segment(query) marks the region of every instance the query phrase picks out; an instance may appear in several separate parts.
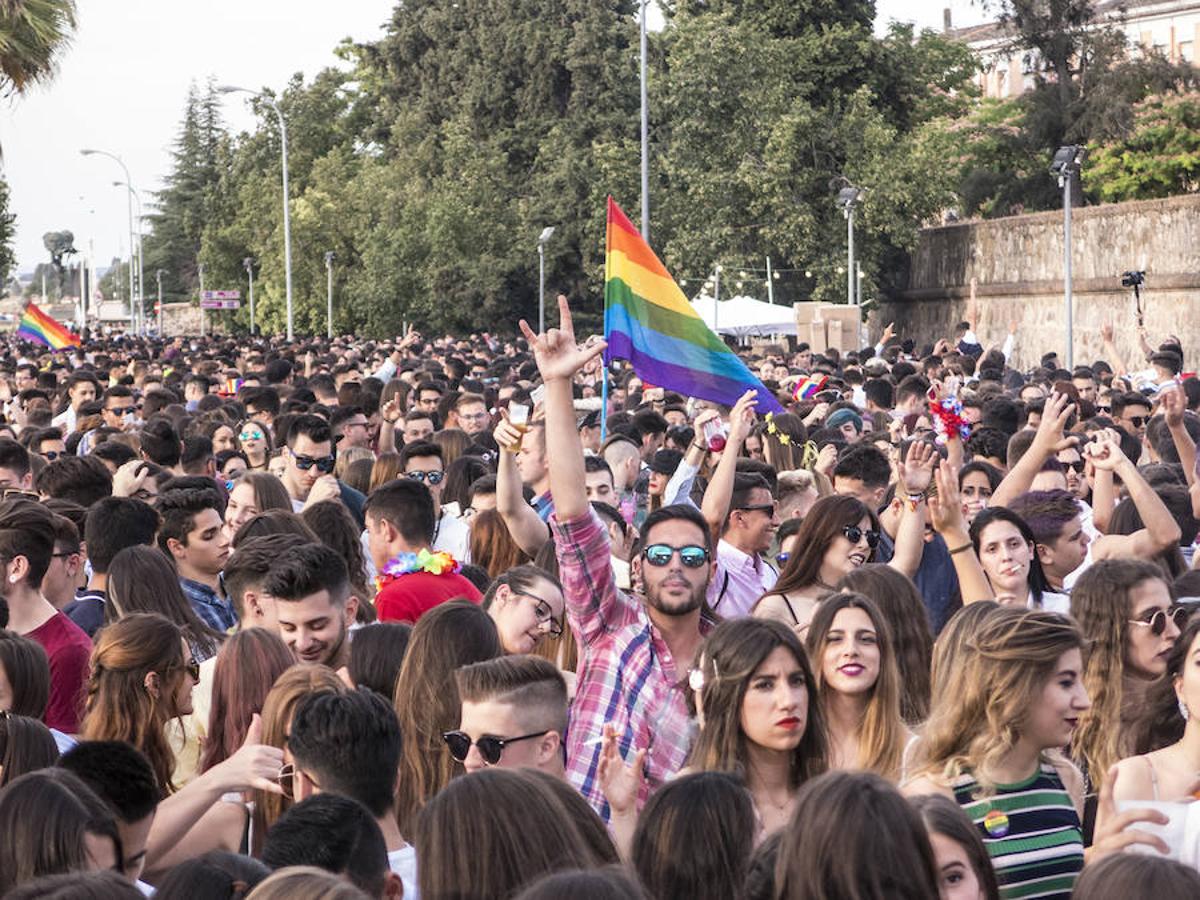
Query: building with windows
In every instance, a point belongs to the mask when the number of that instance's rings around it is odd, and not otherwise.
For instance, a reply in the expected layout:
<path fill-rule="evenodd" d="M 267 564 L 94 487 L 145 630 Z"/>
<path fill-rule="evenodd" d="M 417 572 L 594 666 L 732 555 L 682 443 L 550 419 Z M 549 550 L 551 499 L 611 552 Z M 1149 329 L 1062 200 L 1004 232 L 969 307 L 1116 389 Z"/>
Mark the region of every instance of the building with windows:
<path fill-rule="evenodd" d="M 1124 32 L 1131 53 L 1155 51 L 1172 61 L 1196 62 L 1196 46 L 1200 43 L 1200 0 L 1095 0 L 1099 20 Z M 999 21 L 959 29 L 951 28 L 947 10 L 946 36 L 966 43 L 980 58 L 985 65 L 977 77 L 982 96 L 990 98 L 1004 98 L 1017 96 L 1032 87 L 1040 62 L 1034 52 L 1014 47 L 1011 33 Z"/>

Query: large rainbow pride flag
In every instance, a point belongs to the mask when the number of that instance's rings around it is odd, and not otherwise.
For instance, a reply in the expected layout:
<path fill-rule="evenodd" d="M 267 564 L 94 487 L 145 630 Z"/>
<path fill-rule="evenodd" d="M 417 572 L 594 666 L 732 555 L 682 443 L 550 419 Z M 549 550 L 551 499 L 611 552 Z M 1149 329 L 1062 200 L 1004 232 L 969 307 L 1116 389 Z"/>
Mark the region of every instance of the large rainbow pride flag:
<path fill-rule="evenodd" d="M 52 317 L 45 313 L 35 304 L 30 302 L 25 308 L 19 321 L 17 336 L 39 343 L 56 350 L 63 349 L 70 346 L 79 346 L 81 340 Z"/>
<path fill-rule="evenodd" d="M 642 381 L 690 396 L 727 405 L 733 405 L 747 389 L 758 391 L 757 412 L 783 412 L 782 406 L 767 388 L 701 319 L 662 263 L 610 195 L 607 210 L 605 313 L 606 364 L 617 358 L 629 360 Z"/>

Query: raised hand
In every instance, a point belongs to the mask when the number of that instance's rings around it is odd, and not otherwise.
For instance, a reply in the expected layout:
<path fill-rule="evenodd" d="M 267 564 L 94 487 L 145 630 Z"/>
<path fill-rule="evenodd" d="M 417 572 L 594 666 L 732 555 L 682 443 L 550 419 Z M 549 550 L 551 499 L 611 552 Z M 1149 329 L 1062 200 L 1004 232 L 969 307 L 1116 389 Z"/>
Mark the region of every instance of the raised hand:
<path fill-rule="evenodd" d="M 219 771 L 220 781 L 226 791 L 242 791 L 254 789 L 280 794 L 284 792 L 277 779 L 284 760 L 283 750 L 262 743 L 262 722 L 259 714 L 255 712 L 242 745 L 232 756 L 213 769 Z"/>
<path fill-rule="evenodd" d="M 1182 388 L 1178 385 L 1172 385 L 1161 391 L 1159 397 L 1161 405 L 1168 427 L 1172 429 L 1182 427 L 1184 419 L 1185 399 Z"/>
<path fill-rule="evenodd" d="M 931 524 L 938 533 L 955 533 L 968 530 L 963 515 L 961 497 L 958 484 L 958 474 L 956 468 L 947 461 L 942 461 L 936 468 L 935 476 L 937 489 L 936 496 L 929 496 L 928 503 Z"/>
<path fill-rule="evenodd" d="M 1130 827 L 1140 822 L 1167 825 L 1170 819 L 1161 812 L 1150 808 L 1130 809 L 1121 812 L 1117 812 L 1114 794 L 1118 771 L 1115 765 L 1110 768 L 1103 781 L 1099 794 L 1096 823 L 1092 846 L 1085 851 L 1085 863 L 1090 864 L 1112 853 L 1122 851 L 1135 844 L 1142 844 L 1153 848 L 1163 855 L 1169 854 L 1170 848 L 1159 836 Z"/>
<path fill-rule="evenodd" d="M 740 444 L 747 436 L 753 425 L 755 416 L 755 408 L 758 401 L 756 390 L 747 390 L 738 400 L 733 407 L 730 414 L 730 430 L 729 439 Z"/>
<path fill-rule="evenodd" d="M 1112 342 L 1114 337 L 1114 327 L 1112 323 L 1105 323 L 1101 325 L 1101 336 L 1104 343 L 1107 344 Z"/>
<path fill-rule="evenodd" d="M 879 343 L 886 347 L 888 343 L 895 335 L 895 331 L 894 322 L 887 324 L 882 333 Z"/>
<path fill-rule="evenodd" d="M 493 431 L 493 436 L 498 446 L 509 452 L 516 452 L 520 447 L 523 435 L 522 431 L 510 421 L 507 410 L 501 410 L 502 418 Z"/>
<path fill-rule="evenodd" d="M 543 380 L 570 379 L 592 359 L 602 353 L 606 345 L 602 338 L 592 337 L 582 346 L 577 343 L 570 311 L 566 297 L 559 294 L 558 301 L 560 324 L 558 329 L 551 328 L 542 334 L 536 334 L 523 318 L 519 325 L 533 352 Z"/>
<path fill-rule="evenodd" d="M 928 488 L 933 478 L 934 462 L 938 455 L 932 446 L 924 441 L 915 441 L 909 444 L 907 456 L 898 463 L 899 480 L 904 489 L 911 495 L 923 494 Z"/>
<path fill-rule="evenodd" d="M 1104 436 L 1084 446 L 1084 452 L 1087 460 L 1091 462 L 1095 469 L 1113 471 L 1118 468 L 1121 464 L 1130 461 L 1120 448 L 1119 440 L 1112 437 Z"/>
<path fill-rule="evenodd" d="M 618 815 L 633 812 L 643 779 L 644 760 L 646 755 L 645 749 L 635 751 L 632 762 L 627 765 L 619 753 L 616 728 L 610 723 L 606 723 L 603 728 L 601 752 L 598 769 L 598 778 L 601 789 L 614 814 Z"/>
<path fill-rule="evenodd" d="M 401 418 L 401 410 L 397 395 L 393 397 L 384 404 L 381 408 L 381 417 L 387 422 L 394 424 Z"/>
<path fill-rule="evenodd" d="M 1041 452 L 1043 460 L 1062 450 L 1075 445 L 1079 440 L 1073 436 L 1064 436 L 1065 425 L 1074 410 L 1074 405 L 1067 394 L 1053 392 L 1046 400 L 1042 416 L 1030 449 Z"/>

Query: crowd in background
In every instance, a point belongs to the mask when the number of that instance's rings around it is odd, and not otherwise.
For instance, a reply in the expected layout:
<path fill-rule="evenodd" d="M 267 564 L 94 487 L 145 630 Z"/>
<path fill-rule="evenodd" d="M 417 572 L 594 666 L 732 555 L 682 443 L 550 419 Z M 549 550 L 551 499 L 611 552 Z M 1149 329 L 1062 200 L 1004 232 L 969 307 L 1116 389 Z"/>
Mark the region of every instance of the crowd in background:
<path fill-rule="evenodd" d="M 0 351 L 0 897 L 21 898 L 655 898 L 1180 898 L 1200 896 L 1200 718 L 1200 573 L 1195 548 L 1200 526 L 1200 387 L 1178 338 L 1140 336 L 1145 359 L 1121 360 L 1106 329 L 1104 358 L 1065 370 L 1054 352 L 1022 371 L 1010 365 L 1020 334 L 986 349 L 966 321 L 951 335 L 882 335 L 878 344 L 845 354 L 794 343 L 741 348 L 743 359 L 784 411 L 765 411 L 753 389 L 729 407 L 644 381 L 625 363 L 602 364 L 603 340 L 576 335 L 561 297 L 557 329 L 428 338 L 414 331 L 387 341 L 105 337 L 59 353 L 10 339 Z"/>

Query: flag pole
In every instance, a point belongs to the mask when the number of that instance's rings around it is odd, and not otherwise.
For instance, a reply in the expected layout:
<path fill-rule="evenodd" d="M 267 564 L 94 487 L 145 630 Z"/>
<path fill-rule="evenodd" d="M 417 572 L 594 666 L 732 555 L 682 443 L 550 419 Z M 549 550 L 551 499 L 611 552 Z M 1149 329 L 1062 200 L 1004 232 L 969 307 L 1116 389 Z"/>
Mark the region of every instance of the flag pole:
<path fill-rule="evenodd" d="M 610 276 L 609 265 L 611 242 L 612 214 L 612 198 L 609 194 L 606 212 L 606 229 L 605 272 L 603 298 L 603 336 L 606 341 L 608 337 L 607 316 L 608 311 L 607 296 L 607 288 Z M 600 423 L 601 430 L 600 439 L 602 444 L 607 438 L 607 408 L 610 376 L 608 364 L 608 351 L 607 346 L 602 355 L 601 371 L 602 375 Z"/>

